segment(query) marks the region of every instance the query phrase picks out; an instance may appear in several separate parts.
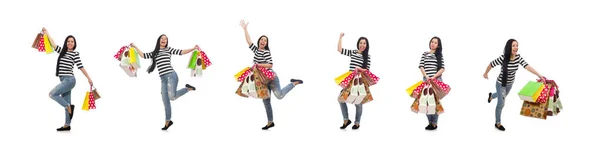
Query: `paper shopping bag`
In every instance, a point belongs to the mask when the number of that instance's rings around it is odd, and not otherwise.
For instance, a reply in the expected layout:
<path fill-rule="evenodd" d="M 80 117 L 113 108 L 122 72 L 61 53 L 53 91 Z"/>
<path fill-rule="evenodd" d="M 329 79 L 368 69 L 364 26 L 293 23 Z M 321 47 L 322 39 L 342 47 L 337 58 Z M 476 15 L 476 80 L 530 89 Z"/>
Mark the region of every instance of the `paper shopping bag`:
<path fill-rule="evenodd" d="M 196 61 L 195 65 L 196 63 L 196 65 L 195 69 L 192 69 L 192 77 L 202 77 L 203 74 L 202 73 L 203 69 L 201 68 L 202 60 L 201 58 L 197 58 Z"/>
<path fill-rule="evenodd" d="M 88 110 L 91 109 L 96 109 L 95 100 L 95 98 L 92 92 L 92 88 L 91 90 L 92 87 L 90 87 L 90 91 L 88 91 L 89 93 L 88 92 L 89 96 L 88 95 L 89 99 L 89 106 Z"/>
<path fill-rule="evenodd" d="M 245 78 L 251 74 L 250 67 L 247 67 L 243 69 L 234 75 L 234 77 L 238 82 L 242 82 Z"/>
<path fill-rule="evenodd" d="M 261 82 L 263 84 L 269 84 L 274 78 L 274 73 L 266 68 L 255 65 L 253 69 L 253 74 L 255 74 L 255 79 L 259 81 L 256 82 Z"/>
<path fill-rule="evenodd" d="M 253 77 L 252 75 L 247 78 L 248 82 L 248 96 L 255 98 L 259 98 L 258 96 L 255 80 L 254 75 Z"/>
<path fill-rule="evenodd" d="M 123 71 L 128 75 L 126 76 L 133 77 L 137 77 L 137 73 L 138 69 L 134 67 L 129 63 L 130 61 L 130 55 L 129 51 L 125 51 L 127 52 L 123 53 L 124 56 L 122 57 L 119 65 Z"/>
<path fill-rule="evenodd" d="M 45 34 L 43 35 L 44 39 L 44 48 L 45 46 L 44 50 L 46 53 L 47 54 L 52 54 L 50 53 L 54 52 L 54 50 L 50 41 L 47 35 L 48 34 Z"/>
<path fill-rule="evenodd" d="M 432 88 L 431 88 L 429 92 L 429 94 L 427 100 L 427 113 L 425 114 L 436 114 L 437 103 L 435 99 L 435 93 Z"/>
<path fill-rule="evenodd" d="M 417 113 L 419 112 L 419 102 L 420 98 L 415 98 L 411 106 L 411 108 L 410 106 L 412 112 Z"/>
<path fill-rule="evenodd" d="M 352 104 L 362 104 L 363 101 L 367 95 L 367 93 L 366 89 L 365 82 L 362 82 L 367 78 L 363 78 L 362 76 L 360 76 L 356 79 L 358 80 L 358 85 L 357 87 L 358 91 L 358 95 L 355 102 Z"/>
<path fill-rule="evenodd" d="M 39 53 L 40 52 L 45 52 L 45 43 L 43 35 L 42 35 L 40 39 L 39 37 L 39 43 L 37 47 Z"/>
<path fill-rule="evenodd" d="M 349 71 L 335 78 L 336 85 L 337 84 L 339 84 L 347 77 L 353 72 L 351 71 Z"/>
<path fill-rule="evenodd" d="M 212 63 L 204 51 L 200 51 L 200 54 L 199 55 L 202 59 L 202 69 L 206 69 L 208 67 L 212 65 Z"/>
<path fill-rule="evenodd" d="M 358 83 L 358 81 L 359 83 L 358 78 L 354 78 L 352 81 L 352 85 L 351 87 L 349 96 L 347 97 L 345 101 L 346 103 L 350 103 L 353 104 L 356 100 L 357 99 L 359 94 L 358 93 L 358 88 L 359 88 Z"/>
<path fill-rule="evenodd" d="M 541 88 L 537 90 L 533 96 L 531 97 L 531 101 L 529 102 L 537 103 L 541 103 L 541 99 L 547 99 L 547 98 L 546 94 L 547 95 L 549 91 L 547 87 L 548 87 L 547 85 L 543 84 Z M 528 100 L 523 100 L 526 101 Z"/>
<path fill-rule="evenodd" d="M 191 55 L 190 59 L 188 63 L 188 68 L 194 70 L 195 70 L 198 65 L 199 65 L 197 59 L 198 61 L 198 56 L 199 52 L 196 50 L 194 50 Z"/>
<path fill-rule="evenodd" d="M 250 79 L 245 79 L 245 81 L 241 82 L 236 91 L 236 93 L 238 96 L 247 98 L 249 97 L 248 94 L 248 85 L 247 81 Z"/>
<path fill-rule="evenodd" d="M 380 78 L 378 77 L 370 71 L 368 70 L 367 70 L 360 74 L 365 78 L 367 84 L 369 84 L 369 86 L 373 86 L 374 85 L 378 83 L 376 82 L 378 82 Z"/>
<path fill-rule="evenodd" d="M 428 105 L 427 100 L 428 100 L 430 96 L 429 95 L 429 89 L 431 88 L 424 88 L 422 93 L 420 93 L 419 102 L 419 108 L 418 106 L 419 113 L 427 113 L 427 107 Z"/>
<path fill-rule="evenodd" d="M 97 100 L 101 98 L 101 97 L 98 92 L 96 88 L 93 86 L 92 85 L 93 88 L 92 93 L 94 100 Z"/>
<path fill-rule="evenodd" d="M 352 71 L 347 77 L 346 75 L 346 79 L 345 77 L 340 84 L 338 84 L 340 87 L 345 88 L 350 84 L 351 84 L 351 82 L 357 74 L 357 73 L 356 69 L 355 71 Z"/>
<path fill-rule="evenodd" d="M 406 91 L 408 94 L 409 95 L 414 98 L 418 98 L 418 96 L 414 96 L 412 95 L 414 90 L 418 87 L 424 82 L 422 81 L 418 81 L 418 82 L 414 84 L 410 87 L 406 89 Z"/>
<path fill-rule="evenodd" d="M 537 101 L 533 100 L 533 96 L 535 95 L 537 91 L 543 88 L 543 83 L 539 82 L 531 81 L 529 81 L 519 92 L 518 94 L 521 99 L 522 100 L 531 102 L 535 102 Z"/>
<path fill-rule="evenodd" d="M 31 47 L 35 49 L 39 49 L 38 48 L 40 45 L 40 40 L 43 40 L 43 35 L 42 33 L 38 33 L 36 37 L 33 42 Z M 42 43 L 44 42 L 42 41 L 41 41 Z"/>
<path fill-rule="evenodd" d="M 89 109 L 89 96 L 90 92 L 86 92 L 85 97 L 84 95 L 84 100 L 82 106 L 82 110 L 88 111 Z"/>
<path fill-rule="evenodd" d="M 132 47 L 130 47 L 129 50 L 129 63 L 132 67 L 137 69 L 140 68 L 139 56 L 136 50 Z"/>
<path fill-rule="evenodd" d="M 258 98 L 265 99 L 270 98 L 270 91 L 268 86 L 270 85 L 270 81 L 268 82 L 263 82 L 265 81 L 264 78 L 258 79 L 261 77 L 257 76 L 261 74 L 258 72 L 254 72 L 252 76 L 254 77 L 254 82 L 256 90 L 258 97 Z M 257 71 L 256 68 L 255 71 Z"/>
<path fill-rule="evenodd" d="M 450 86 L 446 84 L 439 80 L 435 79 L 433 80 L 429 80 L 429 84 L 430 84 L 433 90 L 436 95 L 440 100 L 444 98 L 449 92 L 451 90 Z"/>
<path fill-rule="evenodd" d="M 119 61 L 121 61 L 121 58 L 125 55 L 122 53 L 124 53 L 127 48 L 128 50 L 128 46 L 122 46 L 119 50 L 113 57 Z"/>

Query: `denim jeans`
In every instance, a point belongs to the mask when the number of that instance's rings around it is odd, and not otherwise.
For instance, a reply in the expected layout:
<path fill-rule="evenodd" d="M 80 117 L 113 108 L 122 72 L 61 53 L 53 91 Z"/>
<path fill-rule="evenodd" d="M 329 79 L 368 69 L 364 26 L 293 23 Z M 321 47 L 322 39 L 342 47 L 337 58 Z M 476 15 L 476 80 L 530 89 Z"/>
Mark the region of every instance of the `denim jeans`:
<path fill-rule="evenodd" d="M 439 116 L 438 114 L 430 114 L 426 115 L 430 124 L 437 124 Z M 440 77 L 438 77 L 437 80 L 442 81 L 444 80 Z M 426 79 L 427 78 L 423 77 L 423 81 L 426 81 Z"/>
<path fill-rule="evenodd" d="M 355 120 L 355 124 L 360 124 L 360 122 L 362 114 L 362 104 L 355 104 L 356 109 Z M 339 103 L 342 111 L 343 119 L 345 120 L 349 120 L 348 109 L 347 104 L 345 102 L 341 102 Z"/>
<path fill-rule="evenodd" d="M 273 71 L 274 75 L 274 80 L 270 82 L 268 88 L 273 94 L 276 98 L 281 100 L 282 99 L 286 96 L 285 95 L 293 89 L 295 85 L 291 82 L 282 89 L 280 89 L 280 82 L 277 74 Z M 271 98 L 266 98 L 268 99 L 263 99 L 263 104 L 264 104 L 267 116 L 269 122 L 272 122 L 273 120 L 273 113 L 271 103 Z"/>
<path fill-rule="evenodd" d="M 170 101 L 173 101 L 177 99 L 187 93 L 188 93 L 188 89 L 186 88 L 182 88 L 178 90 L 177 91 L 178 80 L 178 76 L 177 74 L 174 70 L 173 72 L 165 74 L 161 76 L 160 75 L 161 81 L 161 88 L 162 100 L 164 105 L 165 111 L 166 121 L 170 121 L 171 117 L 171 106 Z"/>
<path fill-rule="evenodd" d="M 501 123 L 501 116 L 502 110 L 504 106 L 506 97 L 510 91 L 512 87 L 513 84 L 508 84 L 504 87 L 501 86 L 503 85 L 499 82 L 496 82 L 496 92 L 494 93 L 492 93 L 492 99 L 498 99 L 497 104 L 495 111 L 495 113 L 496 123 L 499 124 Z"/>
<path fill-rule="evenodd" d="M 56 86 L 50 91 L 49 96 L 59 104 L 65 109 L 65 125 L 69 126 L 71 122 L 70 116 L 68 110 L 68 106 L 71 105 L 71 91 L 74 87 L 76 83 L 76 80 L 74 76 L 59 76 L 60 82 L 57 86 Z M 73 110 L 74 112 L 74 108 L 70 108 Z"/>

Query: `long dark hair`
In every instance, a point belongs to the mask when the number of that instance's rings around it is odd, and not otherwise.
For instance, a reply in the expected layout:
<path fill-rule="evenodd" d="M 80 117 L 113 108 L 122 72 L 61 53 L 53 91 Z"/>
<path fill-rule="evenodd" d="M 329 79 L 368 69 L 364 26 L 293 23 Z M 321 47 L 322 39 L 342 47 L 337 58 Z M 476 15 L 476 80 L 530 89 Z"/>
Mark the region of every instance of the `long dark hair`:
<path fill-rule="evenodd" d="M 502 86 L 506 86 L 507 85 L 508 71 L 508 66 L 510 59 L 510 58 L 512 55 L 512 43 L 516 41 L 515 39 L 509 39 L 506 43 L 506 44 L 504 48 L 504 53 L 503 57 L 504 57 L 502 64 Z"/>
<path fill-rule="evenodd" d="M 153 72 L 156 67 L 156 60 L 158 53 L 160 50 L 160 40 L 162 36 L 166 36 L 165 34 L 161 34 L 158 38 L 155 46 L 155 49 L 151 52 L 152 56 L 152 65 L 148 67 L 147 72 L 149 73 Z M 167 37 L 167 41 L 165 47 L 165 48 L 168 47 L 168 39 Z"/>
<path fill-rule="evenodd" d="M 64 41 L 63 48 L 60 50 L 59 55 L 57 59 L 56 66 L 55 76 L 58 76 L 59 70 L 59 64 L 62 57 L 64 57 L 64 56 L 68 50 L 67 43 L 68 39 L 71 38 L 73 39 L 74 45 L 72 49 L 75 50 L 77 46 L 76 40 L 74 36 L 70 35 L 66 37 Z"/>
<path fill-rule="evenodd" d="M 360 37 L 357 42 L 357 47 L 358 49 L 361 40 L 365 40 L 366 44 L 366 46 L 365 50 L 362 51 L 362 56 L 363 60 L 362 67 L 364 69 L 368 69 L 369 64 L 368 60 L 369 54 L 369 42 L 367 38 L 365 37 Z"/>
<path fill-rule="evenodd" d="M 436 49 L 435 53 L 434 53 L 436 57 L 437 63 L 437 71 L 439 71 L 442 67 L 442 60 L 443 56 L 442 51 L 442 43 L 440 38 L 436 36 L 435 36 L 433 37 L 432 37 L 429 43 L 430 43 L 434 40 L 432 39 L 437 39 L 438 41 L 438 47 Z"/>
<path fill-rule="evenodd" d="M 260 41 L 263 37 L 267 40 L 267 44 L 266 42 L 264 49 L 266 50 L 269 50 L 270 51 L 269 47 L 268 43 L 269 45 L 269 39 L 266 35 L 262 35 L 262 37 L 261 35 L 257 41 L 256 45 L 259 45 Z"/>

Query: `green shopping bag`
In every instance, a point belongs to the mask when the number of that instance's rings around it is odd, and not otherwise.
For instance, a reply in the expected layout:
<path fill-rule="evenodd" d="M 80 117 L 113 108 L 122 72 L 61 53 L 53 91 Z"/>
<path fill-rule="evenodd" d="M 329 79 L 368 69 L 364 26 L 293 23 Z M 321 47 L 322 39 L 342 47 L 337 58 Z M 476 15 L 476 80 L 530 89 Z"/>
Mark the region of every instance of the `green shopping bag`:
<path fill-rule="evenodd" d="M 533 96 L 539 91 L 537 90 L 543 89 L 543 83 L 541 82 L 529 81 L 519 92 L 518 94 L 521 99 L 522 100 L 531 102 L 535 102 L 537 100 L 533 100 Z"/>
<path fill-rule="evenodd" d="M 197 65 L 197 59 L 199 54 L 198 50 L 194 50 L 188 64 L 188 68 L 193 69 L 191 70 L 195 70 Z"/>

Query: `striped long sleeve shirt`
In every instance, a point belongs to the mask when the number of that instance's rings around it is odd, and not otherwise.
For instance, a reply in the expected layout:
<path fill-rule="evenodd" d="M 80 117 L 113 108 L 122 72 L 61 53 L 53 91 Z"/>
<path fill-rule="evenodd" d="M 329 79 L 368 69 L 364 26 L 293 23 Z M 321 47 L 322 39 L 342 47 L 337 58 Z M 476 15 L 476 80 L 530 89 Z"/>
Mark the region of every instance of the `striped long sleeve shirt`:
<path fill-rule="evenodd" d="M 433 54 L 428 52 L 424 52 L 420 60 L 419 68 L 424 68 L 425 72 L 428 77 L 433 77 L 438 71 L 438 67 L 440 67 L 440 69 L 445 67 L 443 56 L 441 59 L 441 66 L 438 66 L 437 59 L 437 57 Z"/>
<path fill-rule="evenodd" d="M 164 48 L 159 50 L 156 57 L 156 66 L 158 70 L 160 76 L 167 74 L 174 71 L 174 70 L 171 64 L 171 55 L 182 55 L 182 51 L 181 49 L 177 49 L 170 47 L 166 48 Z M 145 59 L 149 59 L 153 58 L 152 53 L 153 52 L 146 52 L 148 53 L 144 53 L 143 58 Z"/>
<path fill-rule="evenodd" d="M 358 53 L 358 50 L 351 50 L 343 48 L 341 52 L 341 54 L 347 56 L 351 58 L 349 66 L 349 71 L 353 71 L 358 67 L 362 67 L 363 63 L 363 55 L 360 53 Z M 367 58 L 368 64 L 366 69 L 370 69 L 371 60 L 369 55 Z"/>
<path fill-rule="evenodd" d="M 521 54 L 517 54 L 513 60 L 510 60 L 507 66 L 508 72 L 507 80 L 507 84 L 512 84 L 514 81 L 516 72 L 518 69 L 519 64 L 523 67 L 525 68 L 529 64 L 519 55 Z M 504 55 L 501 55 L 501 56 L 491 62 L 490 65 L 491 65 L 493 69 L 495 66 L 502 65 L 504 59 L 505 59 Z M 501 83 L 502 82 L 502 78 L 503 72 L 502 70 L 497 79 L 497 82 Z"/>
<path fill-rule="evenodd" d="M 60 58 L 58 66 L 58 76 L 73 76 L 73 69 L 75 65 L 76 65 L 78 69 L 84 68 L 83 67 L 83 65 L 79 55 L 79 52 L 75 51 L 68 52 L 70 51 L 64 50 L 67 51 L 63 57 L 61 58 Z M 56 46 L 54 49 L 55 52 L 61 52 L 63 48 L 59 46 Z"/>

